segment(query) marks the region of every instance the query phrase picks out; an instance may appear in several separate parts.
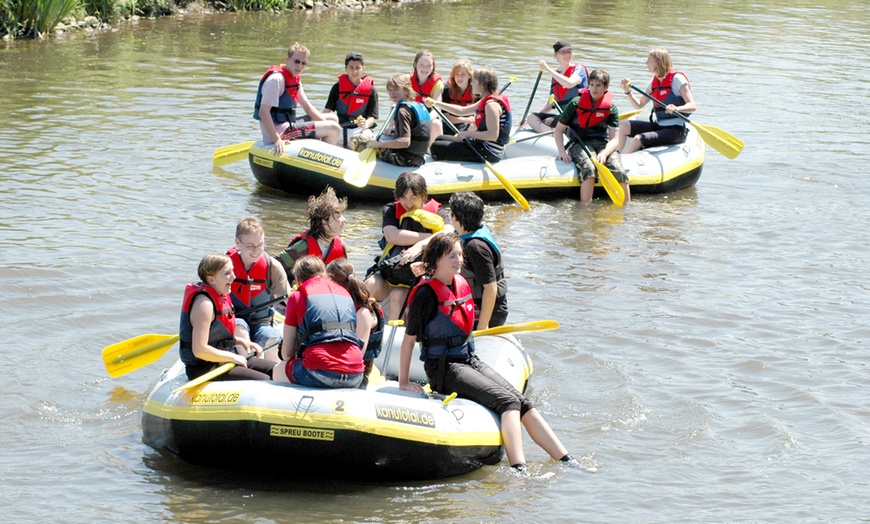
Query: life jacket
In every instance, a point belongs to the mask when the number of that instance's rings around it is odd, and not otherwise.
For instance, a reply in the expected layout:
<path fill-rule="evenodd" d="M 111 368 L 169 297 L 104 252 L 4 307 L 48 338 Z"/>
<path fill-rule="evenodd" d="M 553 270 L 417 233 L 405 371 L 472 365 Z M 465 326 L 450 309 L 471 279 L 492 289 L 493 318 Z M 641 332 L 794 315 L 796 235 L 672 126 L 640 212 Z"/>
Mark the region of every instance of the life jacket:
<path fill-rule="evenodd" d="M 427 109 L 421 102 L 413 102 L 403 101 L 398 103 L 393 125 L 397 128 L 398 110 L 401 106 L 406 106 L 410 108 L 412 113 L 411 130 L 411 145 L 406 149 L 410 152 L 421 156 L 425 155 L 428 148 L 430 133 L 430 117 Z"/>
<path fill-rule="evenodd" d="M 475 114 L 475 125 L 478 130 L 483 131 L 487 130 L 486 124 L 485 109 L 486 104 L 491 100 L 497 101 L 502 107 L 502 111 L 499 121 L 499 135 L 496 141 L 498 144 L 505 145 L 509 140 L 512 124 L 512 115 L 510 105 L 508 99 L 504 95 L 498 94 L 490 94 L 479 102 Z"/>
<path fill-rule="evenodd" d="M 181 360 L 187 365 L 192 365 L 203 361 L 195 356 L 192 349 L 192 338 L 193 328 L 190 316 L 190 308 L 196 296 L 203 294 L 207 296 L 212 303 L 215 315 L 215 319 L 210 326 L 208 338 L 208 344 L 222 350 L 232 351 L 235 341 L 235 317 L 230 296 L 220 294 L 212 287 L 201 282 L 186 285 L 184 293 L 180 318 L 179 332 L 180 336 L 179 349 Z"/>
<path fill-rule="evenodd" d="M 306 311 L 297 329 L 297 338 L 299 345 L 297 356 L 301 356 L 305 348 L 315 345 L 346 341 L 362 347 L 362 343 L 356 335 L 356 309 L 352 298 L 347 290 L 323 275 L 308 279 L 300 285 L 297 292 L 301 292 L 306 304 Z"/>
<path fill-rule="evenodd" d="M 467 106 L 474 103 L 474 95 L 472 91 L 470 82 L 463 93 L 454 94 L 451 84 L 448 82 L 441 97 L 445 103 L 449 103 L 461 106 Z"/>
<path fill-rule="evenodd" d="M 473 232 L 460 236 L 464 246 L 469 240 L 478 239 L 485 241 L 491 247 L 495 254 L 495 266 L 497 286 L 497 293 L 496 302 L 506 296 L 507 290 L 507 282 L 505 278 L 503 262 L 500 251 L 491 233 L 485 225 Z M 483 283 L 477 282 L 473 272 L 463 266 L 461 273 L 463 277 L 467 280 L 472 290 L 472 294 L 475 304 L 475 321 L 479 320 L 480 310 L 483 294 Z"/>
<path fill-rule="evenodd" d="M 423 102 L 423 99 L 427 97 L 431 97 L 434 86 L 438 81 L 442 79 L 441 75 L 434 71 L 422 86 L 418 82 L 416 72 L 412 70 L 410 77 L 413 90 L 418 94 L 415 99 L 416 102 Z"/>
<path fill-rule="evenodd" d="M 430 359 L 467 360 L 474 352 L 474 343 L 471 335 L 474 323 L 474 306 L 469 283 L 459 274 L 453 276 L 453 291 L 440 280 L 426 276 L 411 292 L 408 301 L 411 302 L 416 292 L 423 286 L 430 286 L 438 298 L 438 311 L 433 319 L 427 323 L 420 341 L 421 349 L 420 359 L 424 361 Z"/>
<path fill-rule="evenodd" d="M 433 199 L 429 199 L 420 210 L 406 211 L 399 201 L 394 202 L 395 206 L 395 215 L 399 222 L 399 229 L 417 232 L 424 232 L 435 233 L 444 229 L 444 219 L 438 213 L 442 206 L 439 202 Z M 379 244 L 383 249 L 381 256 L 376 260 L 377 262 L 401 252 L 405 247 L 387 243 L 383 236 Z"/>
<path fill-rule="evenodd" d="M 225 253 L 232 259 L 235 278 L 231 288 L 231 297 L 233 306 L 237 309 L 244 309 L 256 306 L 271 300 L 269 289 L 271 282 L 271 276 L 269 256 L 264 253 L 255 261 L 250 270 L 246 270 L 238 249 L 234 246 Z M 270 320 L 275 310 L 270 307 L 265 307 L 246 315 L 243 319 L 248 322 L 254 322 L 260 320 Z"/>
<path fill-rule="evenodd" d="M 613 94 L 607 90 L 595 105 L 588 88 L 584 88 L 580 92 L 576 113 L 576 117 L 572 125 L 582 138 L 607 138 L 607 122 L 612 105 Z"/>
<path fill-rule="evenodd" d="M 382 347 L 382 343 L 385 325 L 385 317 L 382 309 L 376 303 L 375 310 L 376 323 L 371 329 L 366 350 L 363 357 L 364 360 L 373 360 L 377 358 L 381 352 Z M 355 304 L 357 311 L 362 305 L 360 304 Z"/>
<path fill-rule="evenodd" d="M 276 255 L 276 258 L 281 264 L 285 270 L 288 280 L 292 282 L 294 278 L 292 274 L 291 270 L 297 260 L 308 255 L 312 255 L 317 256 L 324 260 L 324 264 L 328 264 L 334 260 L 341 258 L 346 258 L 346 251 L 342 241 L 339 236 L 334 237 L 331 243 L 331 246 L 325 258 L 319 244 L 315 238 L 309 235 L 309 231 L 307 230 L 293 238 L 285 249 Z"/>
<path fill-rule="evenodd" d="M 688 82 L 688 77 L 680 71 L 676 70 L 669 71 L 660 81 L 657 77 L 653 77 L 651 84 L 650 95 L 664 105 L 654 104 L 650 116 L 650 121 L 662 126 L 685 126 L 685 122 L 680 118 L 670 114 L 664 109 L 667 105 L 672 104 L 679 106 L 685 104 L 685 100 L 680 94 L 672 89 L 673 79 L 678 74 L 682 74 Z"/>
<path fill-rule="evenodd" d="M 258 86 L 254 109 L 253 118 L 260 121 L 259 111 L 262 100 L 262 87 L 268 77 L 272 74 L 278 72 L 282 74 L 285 85 L 285 91 L 279 96 L 278 107 L 271 107 L 272 120 L 276 123 L 281 123 L 288 122 L 292 123 L 296 121 L 295 110 L 298 105 L 298 100 L 299 90 L 301 86 L 301 77 L 298 76 L 294 77 L 283 65 L 273 65 L 269 69 L 262 77 Z"/>
<path fill-rule="evenodd" d="M 336 112 L 343 121 L 350 121 L 359 116 L 364 115 L 371 97 L 374 83 L 373 79 L 367 75 L 363 77 L 358 85 L 354 86 L 347 74 L 343 74 L 338 77 L 339 94 L 336 103 Z"/>
<path fill-rule="evenodd" d="M 551 79 L 551 92 L 555 97 L 556 102 L 563 106 L 579 94 L 579 90 L 588 86 L 588 72 L 586 66 L 582 64 L 571 64 L 562 74 L 570 79 L 575 72 L 582 73 L 582 79 L 580 83 L 571 88 L 567 88 L 561 85 L 555 78 Z M 578 67 L 583 69 L 578 71 Z"/>

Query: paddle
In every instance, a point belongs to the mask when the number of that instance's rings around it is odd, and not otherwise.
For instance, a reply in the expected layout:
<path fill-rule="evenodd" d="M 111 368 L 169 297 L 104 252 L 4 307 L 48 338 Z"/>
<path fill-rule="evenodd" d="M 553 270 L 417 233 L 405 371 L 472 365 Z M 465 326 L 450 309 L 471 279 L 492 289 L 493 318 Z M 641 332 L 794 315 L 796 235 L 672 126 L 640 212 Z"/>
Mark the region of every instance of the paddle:
<path fill-rule="evenodd" d="M 180 335 L 152 334 L 145 334 L 127 340 L 110 345 L 104 348 L 102 356 L 108 374 L 112 377 L 118 377 L 153 363 L 165 354 L 168 349 L 179 340 Z M 264 308 L 286 299 L 288 297 L 279 297 L 264 303 L 238 312 L 236 316 L 242 316 Z"/>
<path fill-rule="evenodd" d="M 473 152 L 495 176 L 502 184 L 507 191 L 521 207 L 524 211 L 528 211 L 530 207 L 527 201 L 517 189 L 500 173 L 495 169 L 489 161 L 484 158 L 482 154 L 475 149 L 472 145 L 465 141 Z M 432 107 L 439 115 L 444 122 L 448 124 L 457 135 L 460 131 L 449 121 L 437 107 L 433 105 Z"/>
<path fill-rule="evenodd" d="M 255 142 L 253 141 L 248 141 L 218 148 L 217 148 L 213 154 L 213 165 L 218 167 L 242 160 L 248 156 L 248 152 Z"/>
<path fill-rule="evenodd" d="M 226 362 L 220 366 L 196 378 L 173 390 L 171 394 L 175 394 L 181 391 L 186 391 L 200 385 L 228 372 L 237 365 L 233 362 Z M 263 348 L 264 351 L 276 346 L 281 341 L 277 341 Z M 244 357 L 248 360 L 254 357 L 257 353 L 250 353 Z"/>
<path fill-rule="evenodd" d="M 537 89 L 543 74 L 543 70 L 540 70 L 538 74 L 529 98 L 528 102 L 523 114 L 522 118 L 520 122 L 520 127 L 525 123 L 526 119 L 531 107 Z"/>
<path fill-rule="evenodd" d="M 642 109 L 638 109 L 623 113 L 624 112 L 620 112 L 619 117 L 620 120 L 622 120 L 630 118 L 645 111 L 645 108 L 640 108 Z"/>
<path fill-rule="evenodd" d="M 556 320 L 540 320 L 523 323 L 499 326 L 486 329 L 473 331 L 473 337 L 486 336 L 525 332 L 535 332 L 559 329 L 560 325 Z"/>
<path fill-rule="evenodd" d="M 365 187 L 369 180 L 377 163 L 376 162 L 377 156 L 374 148 L 368 147 L 358 155 L 359 163 L 352 169 L 347 170 L 342 179 L 347 183 L 357 187 Z M 396 104 L 379 132 L 373 141 L 377 142 L 380 139 L 386 129 L 388 124 L 398 108 L 398 104 Z"/>
<path fill-rule="evenodd" d="M 738 138 L 723 130 L 712 126 L 705 126 L 692 121 L 682 113 L 675 111 L 673 114 L 692 125 L 699 133 L 706 143 L 729 159 L 733 159 L 737 157 L 745 146 L 744 142 Z M 652 101 L 659 106 L 666 107 L 666 104 L 652 97 L 641 89 L 629 84 L 629 87 Z"/>
<path fill-rule="evenodd" d="M 611 171 L 604 165 L 600 163 L 575 132 L 571 137 L 576 140 L 581 146 L 597 170 L 601 183 L 608 195 L 615 204 L 620 207 L 624 206 L 626 195 L 624 189 L 615 178 Z M 554 101 L 554 106 L 560 115 L 562 110 L 558 103 Z"/>

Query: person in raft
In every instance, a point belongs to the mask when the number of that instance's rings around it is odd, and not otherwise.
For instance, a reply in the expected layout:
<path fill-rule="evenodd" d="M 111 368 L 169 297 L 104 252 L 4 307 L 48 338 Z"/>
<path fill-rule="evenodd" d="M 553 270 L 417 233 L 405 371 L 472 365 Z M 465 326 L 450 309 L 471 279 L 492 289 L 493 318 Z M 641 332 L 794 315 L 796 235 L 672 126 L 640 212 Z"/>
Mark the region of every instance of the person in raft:
<path fill-rule="evenodd" d="M 579 95 L 569 102 L 562 112 L 555 130 L 554 137 L 560 159 L 565 163 L 574 162 L 581 182 L 580 193 L 580 202 L 587 203 L 592 200 L 596 178 L 596 168 L 585 152 L 582 144 L 585 144 L 598 161 L 609 169 L 625 191 L 626 201 L 630 201 L 630 191 L 628 179 L 624 171 L 618 149 L 620 123 L 618 110 L 613 101 L 613 94 L 608 90 L 610 79 L 609 73 L 601 69 L 594 69 L 589 76 L 589 87 L 581 89 Z M 567 150 L 564 145 L 564 135 L 567 132 L 571 144 Z"/>
<path fill-rule="evenodd" d="M 429 198 L 426 181 L 420 174 L 412 172 L 404 172 L 396 179 L 395 196 L 396 200 L 384 206 L 382 210 L 382 228 L 383 236 L 378 245 L 383 249 L 380 256 L 375 258 L 376 263 L 368 269 L 365 282 L 366 286 L 374 297 L 382 303 L 389 297 L 389 320 L 402 318 L 408 290 L 419 280 L 413 273 L 411 264 L 419 259 L 425 246 L 437 231 L 454 231 L 448 213 L 438 201 Z"/>
<path fill-rule="evenodd" d="M 430 118 L 428 110 L 422 103 L 413 101 L 415 94 L 411 86 L 410 76 L 406 74 L 397 74 L 388 80 L 386 87 L 391 100 L 396 106 L 392 121 L 386 124 L 385 134 L 390 136 L 392 140 L 367 142 L 367 146 L 375 149 L 378 158 L 391 164 L 406 167 L 417 167 L 425 164 L 424 156 L 429 148 L 430 128 Z"/>
<path fill-rule="evenodd" d="M 506 296 L 507 292 L 507 283 L 505 279 L 503 261 L 500 250 L 488 228 L 482 222 L 484 215 L 484 204 L 481 198 L 472 192 L 460 192 L 452 195 L 449 201 L 451 220 L 455 229 L 460 236 L 463 246 L 463 263 L 461 274 L 468 282 L 471 287 L 475 308 L 475 322 L 474 329 L 485 329 L 504 325 L 507 319 L 508 309 Z"/>
<path fill-rule="evenodd" d="M 179 328 L 180 340 L 179 347 L 180 357 L 185 366 L 188 379 L 192 380 L 227 362 L 234 362 L 236 366 L 213 380 L 269 380 L 275 363 L 258 357 L 262 354 L 262 347 L 244 337 L 236 337 L 236 324 L 230 296 L 231 286 L 235 278 L 232 259 L 225 254 L 209 254 L 201 260 L 198 267 L 199 282 L 187 285 L 184 293 Z M 251 354 L 257 355 L 247 359 Z"/>
<path fill-rule="evenodd" d="M 475 162 L 482 162 L 481 157 L 492 163 L 499 161 L 504 153 L 504 148 L 509 140 L 512 123 L 512 115 L 510 105 L 506 96 L 497 93 L 498 79 L 494 70 L 485 68 L 474 72 L 471 83 L 474 94 L 481 98 L 477 105 L 463 106 L 453 105 L 427 98 L 426 103 L 458 116 L 467 116 L 474 115 L 474 123 L 465 131 L 461 131 L 456 135 L 440 135 L 429 148 L 433 159 Z"/>
<path fill-rule="evenodd" d="M 441 75 L 436 72 L 436 66 L 434 54 L 425 49 L 418 52 L 415 56 L 413 63 L 413 69 L 410 75 L 411 84 L 412 88 L 415 93 L 414 101 L 421 102 L 427 98 L 431 98 L 440 101 L 442 97 L 444 86 Z M 443 125 L 440 119 L 437 115 L 430 115 L 430 145 L 433 139 L 443 133 Z"/>
<path fill-rule="evenodd" d="M 326 268 L 322 260 L 316 256 L 306 256 L 297 261 L 293 268 L 294 275 L 300 287 L 288 299 L 281 354 L 285 362 L 277 364 L 273 372 L 273 380 L 320 388 L 358 388 L 362 381 L 365 367 L 361 348 L 362 344 L 356 334 L 356 309 L 352 298 L 346 289 L 329 279 L 325 274 Z"/>
<path fill-rule="evenodd" d="M 275 307 L 265 305 L 275 299 L 285 298 L 289 295 L 290 289 L 285 271 L 271 256 L 264 251 L 265 241 L 264 229 L 259 219 L 252 217 L 243 217 L 237 224 L 235 236 L 235 245 L 226 252 L 232 261 L 235 278 L 231 288 L 231 298 L 234 309 L 239 312 L 236 319 L 236 335 L 241 338 L 248 338 L 264 348 L 280 340 L 282 334 L 272 325 Z M 277 362 L 278 347 L 266 351 L 265 358 Z M 258 308 L 248 313 L 242 311 Z"/>
<path fill-rule="evenodd" d="M 555 98 L 555 102 L 564 107 L 571 100 L 578 95 L 580 89 L 588 86 L 588 70 L 584 64 L 577 62 L 573 62 L 573 51 L 571 43 L 566 40 L 559 40 L 553 46 L 555 57 L 558 63 L 558 68 L 554 69 L 543 59 L 538 64 L 541 70 L 547 72 L 551 77 L 551 85 L 550 92 Z M 527 122 L 520 122 L 520 127 L 527 123 L 534 130 L 540 133 L 552 130 L 557 125 L 558 115 L 553 112 L 554 107 L 548 100 L 540 110 L 528 116 Z"/>
<path fill-rule="evenodd" d="M 459 106 L 467 106 L 473 104 L 479 100 L 474 94 L 471 87 L 471 82 L 473 73 L 473 69 L 469 60 L 465 59 L 459 59 L 453 65 L 442 95 L 442 101 L 448 104 Z M 458 117 L 447 113 L 446 118 L 456 126 L 460 131 L 465 130 L 474 122 L 473 116 Z M 443 131 L 444 134 L 455 134 L 449 125 Z"/>
<path fill-rule="evenodd" d="M 346 220 L 343 214 L 347 207 L 347 198 L 339 199 L 331 186 L 327 186 L 319 196 L 309 196 L 306 213 L 309 221 L 309 228 L 292 239 L 284 250 L 275 256 L 280 263 L 286 272 L 290 285 L 296 284 L 291 270 L 298 259 L 308 255 L 318 256 L 327 264 L 337 259 L 346 257 L 347 253 L 341 237 Z"/>
<path fill-rule="evenodd" d="M 369 292 L 364 283 L 356 278 L 354 274 L 354 267 L 348 259 L 342 258 L 330 262 L 326 268 L 327 276 L 336 283 L 347 289 L 353 299 L 356 310 L 357 320 L 356 334 L 362 343 L 363 358 L 365 366 L 365 373 L 360 387 L 365 389 L 375 360 L 380 354 L 385 324 L 384 313 L 373 296 Z"/>
<path fill-rule="evenodd" d="M 409 380 L 409 369 L 414 344 L 419 340 L 425 372 L 432 390 L 445 394 L 457 393 L 459 397 L 477 402 L 499 415 L 504 446 L 510 465 L 521 473 L 527 470 L 522 441 L 522 427 L 526 428 L 533 441 L 540 446 L 554 459 L 579 467 L 578 463 L 570 454 L 532 403 L 496 372 L 475 355 L 472 331 L 474 309 L 469 283 L 459 274 L 463 263 L 462 247 L 458 232 L 436 234 L 424 250 L 423 262 L 427 274 L 414 289 L 410 298 L 408 320 L 400 354 L 399 383 L 401 389 L 422 393 L 423 387 Z"/>
<path fill-rule="evenodd" d="M 687 123 L 673 112 L 690 113 L 698 109 L 687 78 L 683 72 L 674 69 L 669 52 L 664 49 L 653 49 L 649 52 L 646 64 L 648 69 L 654 76 L 644 91 L 650 96 L 637 95 L 629 88 L 631 81 L 627 77 L 622 79 L 621 86 L 633 107 L 640 109 L 650 102 L 651 97 L 662 103 L 664 107 L 654 102 L 648 123 L 641 120 L 628 119 L 620 123 L 619 134 L 619 148 L 625 155 L 644 148 L 662 145 L 678 144 L 685 142 L 688 132 Z"/>
<path fill-rule="evenodd" d="M 295 42 L 289 49 L 284 65 L 272 65 L 262 77 L 258 87 L 254 109 L 253 118 L 258 120 L 262 135 L 265 144 L 274 144 L 276 156 L 280 156 L 284 151 L 284 141 L 306 138 L 317 138 L 334 145 L 338 143 L 342 129 L 336 120 L 328 119 L 313 106 L 305 94 L 301 81 L 301 72 L 307 67 L 310 53 L 304 45 Z M 307 114 L 303 117 L 297 117 L 296 110 L 300 106 Z"/>
<path fill-rule="evenodd" d="M 336 118 L 342 129 L 342 146 L 348 148 L 354 136 L 365 133 L 370 139 L 374 137 L 370 129 L 374 127 L 378 118 L 378 98 L 373 79 L 364 74 L 364 59 L 362 54 L 350 51 L 345 58 L 345 72 L 338 77 L 338 81 L 333 86 L 328 96 L 324 111 L 328 118 Z"/>

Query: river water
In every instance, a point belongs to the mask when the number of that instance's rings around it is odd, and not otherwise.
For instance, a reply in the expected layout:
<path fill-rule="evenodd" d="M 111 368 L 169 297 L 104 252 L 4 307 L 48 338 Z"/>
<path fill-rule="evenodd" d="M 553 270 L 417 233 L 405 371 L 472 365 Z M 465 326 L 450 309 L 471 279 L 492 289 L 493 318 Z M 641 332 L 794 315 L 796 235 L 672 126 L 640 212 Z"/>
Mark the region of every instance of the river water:
<path fill-rule="evenodd" d="M 870 423 L 866 267 L 870 149 L 868 3 L 843 0 L 654 2 L 473 0 L 391 6 L 359 13 L 311 12 L 193 15 L 125 25 L 111 32 L 39 42 L 15 42 L 0 50 L 0 244 L 0 336 L 6 340 L 0 398 L 0 502 L 4 521 L 101 522 L 443 522 L 747 522 L 859 521 L 867 518 Z M 230 246 L 237 217 L 253 213 L 264 220 L 272 253 L 305 227 L 304 201 L 258 186 L 244 161 L 213 170 L 210 153 L 217 147 L 258 137 L 250 115 L 256 83 L 268 64 L 279 62 L 295 39 L 314 51 L 304 80 L 309 97 L 322 105 L 348 50 L 361 50 L 380 86 L 395 72 L 408 70 L 418 48 L 433 50 L 443 74 L 459 56 L 518 79 L 508 91 L 516 107 L 524 108 L 541 59 L 551 59 L 550 44 L 567 37 L 584 63 L 645 83 L 647 49 L 665 46 L 691 79 L 699 106 L 695 121 L 726 130 L 747 142 L 743 154 L 731 161 L 710 149 L 697 187 L 665 196 L 641 196 L 622 210 L 600 200 L 585 208 L 575 199 L 534 201 L 526 214 L 510 202 L 489 204 L 486 217 L 504 249 L 510 288 L 511 322 L 556 318 L 561 330 L 521 336 L 536 365 L 530 395 L 574 454 L 599 467 L 597 475 L 560 468 L 526 439 L 532 472 L 549 478 L 519 479 L 504 464 L 441 482 L 372 485 L 308 480 L 304 472 L 268 477 L 194 468 L 142 444 L 139 417 L 144 393 L 175 354 L 119 379 L 108 379 L 100 355 L 103 346 L 144 333 L 175 333 L 182 286 L 193 279 L 201 255 Z M 346 236 L 356 268 L 363 270 L 375 253 L 380 219 L 378 205 L 350 203 Z"/>

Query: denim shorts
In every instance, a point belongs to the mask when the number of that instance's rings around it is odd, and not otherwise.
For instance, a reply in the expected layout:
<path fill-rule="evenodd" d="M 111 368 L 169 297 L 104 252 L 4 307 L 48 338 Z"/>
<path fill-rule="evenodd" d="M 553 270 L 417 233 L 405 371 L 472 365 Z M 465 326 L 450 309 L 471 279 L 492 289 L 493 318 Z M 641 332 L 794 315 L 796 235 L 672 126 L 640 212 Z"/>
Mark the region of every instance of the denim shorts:
<path fill-rule="evenodd" d="M 304 386 L 318 388 L 358 388 L 364 378 L 364 373 L 344 374 L 321 370 L 310 370 L 303 367 L 301 359 L 295 359 L 292 363 L 291 378 L 293 383 Z"/>
<path fill-rule="evenodd" d="M 267 322 L 255 323 L 249 327 L 248 323 L 240 318 L 236 318 L 236 326 L 245 328 L 249 333 L 250 339 L 262 347 L 266 345 L 270 339 L 282 340 L 283 335 L 277 329 Z"/>

